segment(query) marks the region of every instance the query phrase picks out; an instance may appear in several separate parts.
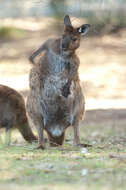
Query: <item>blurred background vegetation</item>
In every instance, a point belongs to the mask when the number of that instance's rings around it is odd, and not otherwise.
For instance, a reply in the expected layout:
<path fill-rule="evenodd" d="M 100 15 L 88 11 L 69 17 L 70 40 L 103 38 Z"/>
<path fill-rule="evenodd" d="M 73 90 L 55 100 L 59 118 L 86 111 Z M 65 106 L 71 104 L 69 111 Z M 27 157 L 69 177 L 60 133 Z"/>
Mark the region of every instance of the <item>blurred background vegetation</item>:
<path fill-rule="evenodd" d="M 65 14 L 69 14 L 74 17 L 80 18 L 84 18 L 86 22 L 90 23 L 92 26 L 92 31 L 90 31 L 90 34 L 95 35 L 97 35 L 97 33 L 108 33 L 115 32 L 125 27 L 126 27 L 126 1 L 124 0 L 117 0 L 119 1 L 111 0 L 68 0 L 61 0 L 63 1 L 57 0 L 21 0 L 23 1 L 15 0 L 12 1 L 8 0 L 1 0 L 0 5 L 0 18 L 18 18 L 35 17 L 33 18 L 50 17 L 55 18 L 55 24 L 57 27 L 57 29 L 60 29 L 60 25 L 62 24 L 62 19 Z M 20 38 L 20 32 L 16 30 L 15 28 L 16 32 L 11 28 L 0 26 L 0 36 L 4 36 L 3 37 L 7 36 L 8 37 L 12 36 L 13 31 L 15 37 L 16 33 Z M 0 25 L 3 24 L 1 20 Z"/>

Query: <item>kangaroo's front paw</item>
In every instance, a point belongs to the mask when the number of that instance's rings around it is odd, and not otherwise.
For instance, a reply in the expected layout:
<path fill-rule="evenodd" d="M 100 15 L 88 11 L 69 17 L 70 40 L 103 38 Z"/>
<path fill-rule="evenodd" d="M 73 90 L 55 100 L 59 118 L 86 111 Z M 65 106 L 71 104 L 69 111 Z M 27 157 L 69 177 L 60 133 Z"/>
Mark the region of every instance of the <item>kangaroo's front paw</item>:
<path fill-rule="evenodd" d="M 40 145 L 34 149 L 37 149 L 35 150 L 39 149 L 44 150 L 45 148 L 45 146 L 44 145 Z"/>
<path fill-rule="evenodd" d="M 66 99 L 70 93 L 70 86 L 68 82 L 64 85 L 64 86 L 62 90 L 62 94 Z"/>

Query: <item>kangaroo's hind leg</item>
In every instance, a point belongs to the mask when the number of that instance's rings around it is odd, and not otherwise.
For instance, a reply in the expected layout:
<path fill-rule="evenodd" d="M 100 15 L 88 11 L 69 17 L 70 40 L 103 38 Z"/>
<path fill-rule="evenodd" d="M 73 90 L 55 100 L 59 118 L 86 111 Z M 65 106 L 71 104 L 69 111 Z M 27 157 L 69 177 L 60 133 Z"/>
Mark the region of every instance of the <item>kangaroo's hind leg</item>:
<path fill-rule="evenodd" d="M 38 145 L 37 149 L 45 149 L 45 147 L 44 142 L 45 144 L 44 140 L 43 131 L 43 127 L 41 125 L 37 125 L 36 128 L 37 128 L 38 138 Z"/>
<path fill-rule="evenodd" d="M 44 146 L 45 142 L 43 133 L 44 127 L 43 123 L 42 118 L 35 117 L 37 118 L 33 119 L 35 118 L 31 115 L 30 117 L 28 113 L 27 117 L 28 116 L 29 125 L 32 127 L 35 127 L 37 131 L 38 137 L 38 147 L 34 149 L 45 149 L 45 144 Z"/>
<path fill-rule="evenodd" d="M 73 124 L 74 138 L 74 143 L 73 141 L 74 146 L 78 146 L 80 144 L 80 140 L 79 129 L 79 124 L 78 120 L 75 120 Z"/>
<path fill-rule="evenodd" d="M 75 120 L 73 124 L 74 136 L 74 146 L 87 147 L 91 147 L 91 145 L 87 144 L 84 143 L 83 145 L 80 141 L 79 127 L 79 121 L 77 120 Z"/>
<path fill-rule="evenodd" d="M 10 145 L 11 141 L 11 129 L 12 127 L 11 126 L 7 126 L 5 129 L 5 145 L 8 145 L 6 146 Z"/>

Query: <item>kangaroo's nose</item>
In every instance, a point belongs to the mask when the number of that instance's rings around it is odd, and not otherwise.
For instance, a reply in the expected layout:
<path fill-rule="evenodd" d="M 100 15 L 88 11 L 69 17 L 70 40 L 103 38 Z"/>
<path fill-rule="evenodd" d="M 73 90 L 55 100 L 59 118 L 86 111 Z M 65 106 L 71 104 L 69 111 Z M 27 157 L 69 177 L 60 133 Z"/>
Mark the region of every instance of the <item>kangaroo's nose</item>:
<path fill-rule="evenodd" d="M 70 45 L 66 42 L 61 44 L 63 45 L 62 46 L 63 50 L 67 50 L 69 46 Z"/>
<path fill-rule="evenodd" d="M 68 45 L 66 44 L 62 44 L 62 47 L 64 50 L 68 48 Z"/>

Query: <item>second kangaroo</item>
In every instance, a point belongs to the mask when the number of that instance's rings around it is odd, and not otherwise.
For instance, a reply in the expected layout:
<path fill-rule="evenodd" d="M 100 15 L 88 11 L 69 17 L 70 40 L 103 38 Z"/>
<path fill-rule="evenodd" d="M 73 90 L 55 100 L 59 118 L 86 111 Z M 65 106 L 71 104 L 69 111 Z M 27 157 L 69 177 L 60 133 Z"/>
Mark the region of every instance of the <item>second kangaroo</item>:
<path fill-rule="evenodd" d="M 62 145 L 64 141 L 65 133 L 66 129 L 70 126 L 72 126 L 74 131 L 74 145 L 80 145 L 79 128 L 79 122 L 82 118 L 85 110 L 85 104 L 84 97 L 80 85 L 78 70 L 80 62 L 75 52 L 80 45 L 81 34 L 86 34 L 90 26 L 91 25 L 85 24 L 77 28 L 74 28 L 71 23 L 70 19 L 67 14 L 64 19 L 64 33 L 60 38 L 47 40 L 41 47 L 30 56 L 30 61 L 34 64 L 34 59 L 42 50 L 42 54 L 40 60 L 35 64 L 31 70 L 29 79 L 30 81 L 30 91 L 27 100 L 27 110 L 29 119 L 29 123 L 35 124 L 38 134 L 38 143 L 40 148 L 44 149 L 44 140 L 43 133 L 44 129 L 47 132 L 50 143 L 53 146 Z"/>

